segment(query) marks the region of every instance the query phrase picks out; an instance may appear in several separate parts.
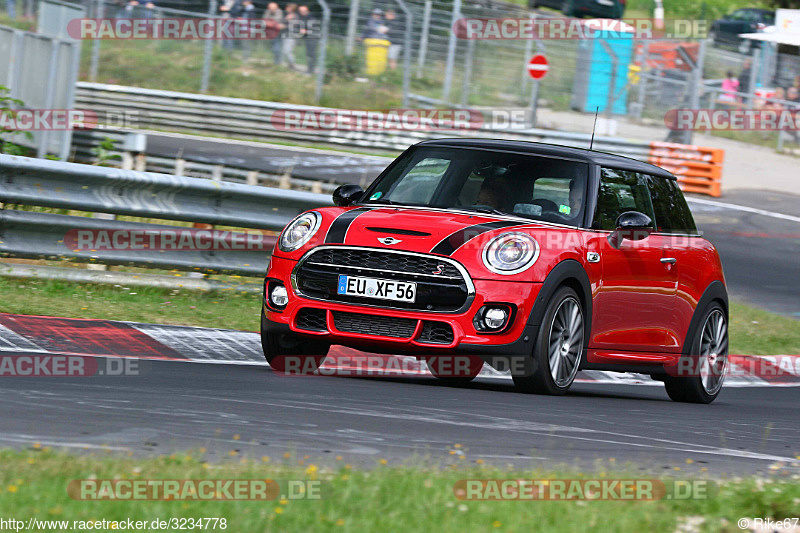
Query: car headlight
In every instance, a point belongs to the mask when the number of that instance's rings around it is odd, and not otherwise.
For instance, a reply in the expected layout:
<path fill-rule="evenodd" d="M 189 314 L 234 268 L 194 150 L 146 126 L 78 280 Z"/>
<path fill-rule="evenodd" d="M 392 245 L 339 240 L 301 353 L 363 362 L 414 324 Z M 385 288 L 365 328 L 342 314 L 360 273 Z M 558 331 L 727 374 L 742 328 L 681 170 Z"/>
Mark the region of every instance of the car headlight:
<path fill-rule="evenodd" d="M 491 240 L 485 247 L 483 253 L 483 260 L 486 267 L 491 271 L 498 274 L 507 275 L 516 274 L 525 270 L 534 264 L 539 255 L 539 247 L 537 242 L 529 235 L 522 233 L 505 233 Z"/>
<path fill-rule="evenodd" d="M 278 245 L 280 250 L 284 252 L 291 252 L 305 245 L 314 235 L 320 226 L 321 218 L 319 213 L 312 211 L 301 215 L 294 219 L 283 231 L 280 237 Z"/>

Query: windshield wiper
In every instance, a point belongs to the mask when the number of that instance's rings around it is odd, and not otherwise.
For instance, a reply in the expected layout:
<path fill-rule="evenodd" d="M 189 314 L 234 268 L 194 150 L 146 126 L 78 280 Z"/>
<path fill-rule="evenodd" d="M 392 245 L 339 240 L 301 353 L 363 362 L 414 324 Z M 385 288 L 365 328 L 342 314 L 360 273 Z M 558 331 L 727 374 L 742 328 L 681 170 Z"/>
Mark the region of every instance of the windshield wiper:
<path fill-rule="evenodd" d="M 481 207 L 467 206 L 465 207 L 457 207 L 460 209 L 468 211 L 472 211 L 482 213 L 498 215 L 508 216 L 508 213 L 502 211 L 495 208 L 485 207 Z"/>

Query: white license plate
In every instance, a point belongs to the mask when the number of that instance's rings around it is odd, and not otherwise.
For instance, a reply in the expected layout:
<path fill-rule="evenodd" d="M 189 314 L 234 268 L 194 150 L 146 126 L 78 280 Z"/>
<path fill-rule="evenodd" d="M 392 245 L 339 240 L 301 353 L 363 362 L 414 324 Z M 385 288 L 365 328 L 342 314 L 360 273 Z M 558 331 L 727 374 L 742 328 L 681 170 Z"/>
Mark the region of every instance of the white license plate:
<path fill-rule="evenodd" d="M 343 275 L 339 275 L 338 282 L 338 294 L 412 303 L 415 301 L 416 293 L 416 283 L 351 276 Z"/>
<path fill-rule="evenodd" d="M 609 6 L 613 6 L 614 4 L 613 0 L 597 0 L 597 3 L 602 5 Z"/>

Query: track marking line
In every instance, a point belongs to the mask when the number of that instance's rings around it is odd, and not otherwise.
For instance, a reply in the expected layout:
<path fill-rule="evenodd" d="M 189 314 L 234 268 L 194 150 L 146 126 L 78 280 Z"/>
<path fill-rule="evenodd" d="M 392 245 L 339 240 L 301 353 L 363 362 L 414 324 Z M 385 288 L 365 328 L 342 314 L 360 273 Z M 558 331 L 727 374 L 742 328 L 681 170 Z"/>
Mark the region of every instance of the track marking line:
<path fill-rule="evenodd" d="M 779 213 L 730 203 L 702 199 L 691 197 L 686 197 L 687 202 L 717 207 L 725 209 L 735 210 L 790 221 L 800 223 L 800 217 L 796 216 Z"/>

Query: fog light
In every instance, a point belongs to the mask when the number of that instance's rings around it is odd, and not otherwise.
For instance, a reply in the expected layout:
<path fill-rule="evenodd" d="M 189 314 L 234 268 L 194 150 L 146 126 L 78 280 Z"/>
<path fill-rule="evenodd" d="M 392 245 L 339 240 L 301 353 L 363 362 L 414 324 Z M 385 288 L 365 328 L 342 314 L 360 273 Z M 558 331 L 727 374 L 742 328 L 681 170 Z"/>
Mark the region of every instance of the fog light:
<path fill-rule="evenodd" d="M 508 311 L 503 308 L 490 308 L 485 313 L 483 319 L 484 324 L 488 329 L 495 330 L 500 329 L 505 326 L 508 316 Z"/>
<path fill-rule="evenodd" d="M 272 289 L 270 296 L 270 300 L 272 304 L 276 307 L 280 308 L 286 306 L 288 302 L 288 293 L 286 287 L 282 285 L 275 285 Z"/>

